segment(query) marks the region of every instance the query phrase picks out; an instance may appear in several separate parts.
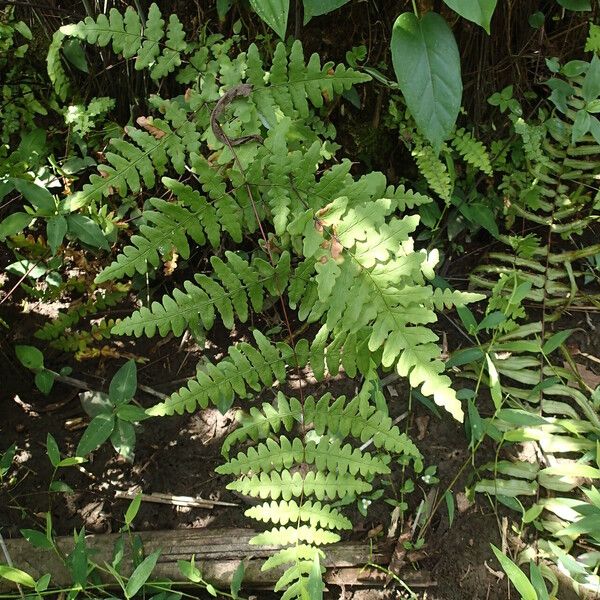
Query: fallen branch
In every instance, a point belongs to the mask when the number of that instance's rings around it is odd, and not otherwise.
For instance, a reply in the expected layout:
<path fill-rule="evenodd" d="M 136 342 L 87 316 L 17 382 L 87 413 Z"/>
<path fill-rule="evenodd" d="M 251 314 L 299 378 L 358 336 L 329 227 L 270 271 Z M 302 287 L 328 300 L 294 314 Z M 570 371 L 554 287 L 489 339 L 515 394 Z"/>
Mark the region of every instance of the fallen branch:
<path fill-rule="evenodd" d="M 177 506 L 205 508 L 211 509 L 215 506 L 219 506 L 234 507 L 239 505 L 235 503 L 212 500 L 206 500 L 199 498 L 187 496 L 179 496 L 161 493 L 153 493 L 151 494 L 141 494 L 141 502 L 147 502 L 165 504 Z M 116 491 L 115 498 L 132 500 L 139 495 L 133 492 Z"/>

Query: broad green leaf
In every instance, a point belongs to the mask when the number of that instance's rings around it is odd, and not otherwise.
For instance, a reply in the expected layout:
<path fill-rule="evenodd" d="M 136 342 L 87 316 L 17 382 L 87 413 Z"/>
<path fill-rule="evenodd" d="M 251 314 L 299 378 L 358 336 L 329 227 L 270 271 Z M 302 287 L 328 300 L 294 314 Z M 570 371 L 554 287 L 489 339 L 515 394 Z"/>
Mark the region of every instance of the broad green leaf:
<path fill-rule="evenodd" d="M 30 181 L 22 179 L 14 179 L 15 188 L 24 196 L 26 200 L 32 204 L 40 215 L 51 216 L 56 211 L 56 204 L 53 196 L 48 190 Z"/>
<path fill-rule="evenodd" d="M 195 583 L 199 583 L 202 579 L 202 575 L 199 569 L 195 565 L 194 555 L 190 561 L 178 560 L 177 564 L 180 571 L 184 577 Z"/>
<path fill-rule="evenodd" d="M 490 32 L 490 23 L 496 7 L 497 0 L 444 0 L 446 5 L 463 17 L 479 25 L 489 34 Z"/>
<path fill-rule="evenodd" d="M 545 355 L 549 355 L 551 353 L 564 343 L 567 339 L 573 332 L 573 329 L 567 329 L 558 332 L 552 335 L 543 345 L 542 350 Z"/>
<path fill-rule="evenodd" d="M 351 0 L 303 0 L 304 10 L 304 24 L 307 24 L 313 16 L 318 16 L 330 13 L 335 10 L 348 3 Z"/>
<path fill-rule="evenodd" d="M 562 7 L 572 11 L 576 11 L 581 12 L 586 11 L 590 11 L 591 7 L 590 0 L 557 0 Z"/>
<path fill-rule="evenodd" d="M 34 217 L 30 214 L 22 212 L 15 212 L 10 215 L 0 222 L 0 241 L 3 242 L 7 237 L 15 235 L 25 229 L 32 221 Z"/>
<path fill-rule="evenodd" d="M 57 467 L 60 461 L 60 451 L 57 443 L 55 439 L 51 433 L 47 433 L 47 438 L 46 443 L 47 453 L 51 463 L 55 467 Z"/>
<path fill-rule="evenodd" d="M 590 129 L 591 125 L 591 117 L 589 113 L 582 109 L 582 110 L 577 111 L 572 130 L 571 143 L 575 144 L 583 138 L 587 134 Z"/>
<path fill-rule="evenodd" d="M 100 414 L 104 414 L 111 415 L 115 407 L 108 397 L 108 395 L 103 392 L 93 391 L 86 391 L 79 394 L 83 409 L 92 419 Z"/>
<path fill-rule="evenodd" d="M 68 228 L 69 233 L 84 243 L 96 248 L 108 250 L 110 249 L 108 242 L 98 224 L 88 217 L 78 214 L 71 214 L 67 216 Z"/>
<path fill-rule="evenodd" d="M 231 594 L 235 600 L 239 597 L 239 593 L 241 589 L 245 573 L 245 565 L 244 561 L 240 561 L 232 577 L 230 588 Z"/>
<path fill-rule="evenodd" d="M 460 366 L 466 364 L 472 363 L 482 359 L 484 355 L 483 351 L 479 348 L 465 348 L 452 353 L 451 357 L 449 359 L 446 363 L 446 367 L 449 368 L 453 366 Z"/>
<path fill-rule="evenodd" d="M 64 237 L 67 232 L 67 221 L 63 215 L 56 215 L 47 221 L 47 240 L 53 254 L 56 254 L 58 247 L 62 244 Z"/>
<path fill-rule="evenodd" d="M 258 15 L 267 25 L 273 29 L 282 40 L 285 40 L 289 11 L 289 4 L 290 0 L 250 0 L 251 6 Z"/>
<path fill-rule="evenodd" d="M 125 404 L 118 407 L 117 412 L 117 417 L 122 420 L 127 422 L 134 423 L 142 421 L 149 417 L 144 408 L 142 408 L 133 404 Z"/>
<path fill-rule="evenodd" d="M 116 372 L 111 381 L 109 387 L 109 399 L 115 404 L 120 404 L 132 399 L 135 394 L 137 387 L 137 369 L 135 361 L 130 359 Z"/>
<path fill-rule="evenodd" d="M 75 67 L 79 70 L 85 73 L 88 73 L 88 67 L 85 53 L 81 45 L 80 41 L 74 38 L 70 38 L 63 42 L 62 51 L 66 59 Z"/>
<path fill-rule="evenodd" d="M 24 37 L 29 40 L 33 39 L 32 38 L 32 33 L 29 27 L 23 21 L 19 21 L 15 23 L 14 22 L 14 27 L 16 31 L 17 31 Z"/>
<path fill-rule="evenodd" d="M 81 438 L 76 451 L 77 456 L 84 456 L 95 450 L 109 438 L 114 428 L 114 424 L 115 420 L 114 415 L 99 414 L 91 421 Z"/>
<path fill-rule="evenodd" d="M 139 591 L 149 578 L 155 566 L 161 552 L 162 550 L 158 549 L 143 560 L 133 572 L 125 588 L 125 594 L 128 599 L 133 597 Z"/>
<path fill-rule="evenodd" d="M 481 493 L 487 493 L 491 495 L 500 495 L 508 497 L 514 497 L 522 495 L 536 495 L 538 487 L 536 482 L 518 479 L 498 479 L 494 480 L 482 479 L 475 484 L 475 491 Z"/>
<path fill-rule="evenodd" d="M 527 577 L 519 567 L 510 559 L 501 552 L 497 547 L 492 544 L 490 544 L 493 551 L 496 557 L 509 579 L 521 596 L 522 600 L 539 600 L 535 589 Z"/>
<path fill-rule="evenodd" d="M 582 86 L 582 93 L 584 100 L 588 103 L 597 98 L 600 94 L 600 59 L 595 53 L 592 59 Z"/>
<path fill-rule="evenodd" d="M 59 480 L 54 480 L 50 485 L 49 489 L 51 492 L 62 493 L 74 493 L 74 490 L 69 485 L 64 482 Z"/>
<path fill-rule="evenodd" d="M 16 355 L 20 362 L 28 369 L 35 370 L 43 368 L 44 358 L 42 352 L 38 349 L 32 346 L 24 345 L 18 345 L 14 347 Z"/>
<path fill-rule="evenodd" d="M 137 515 L 138 512 L 141 505 L 141 501 L 142 497 L 141 493 L 138 493 L 135 498 L 131 501 L 130 505 L 129 505 L 125 514 L 125 524 L 129 527 Z"/>
<path fill-rule="evenodd" d="M 36 548 L 47 549 L 52 549 L 53 545 L 52 541 L 48 539 L 45 533 L 36 530 L 30 529 L 21 529 L 20 531 L 23 537 L 31 544 Z"/>
<path fill-rule="evenodd" d="M 454 127 L 460 108 L 462 96 L 462 88 L 460 58 L 454 35 L 443 17 L 434 12 L 429 12 L 419 19 L 412 13 L 404 13 L 397 18 L 393 28 L 391 46 L 393 65 L 400 88 L 405 98 L 407 105 L 419 128 L 437 152 Z"/>
<path fill-rule="evenodd" d="M 72 551 L 67 558 L 67 565 L 75 584 L 85 588 L 87 580 L 88 557 L 85 539 L 85 530 L 82 528 L 79 533 L 74 533 L 75 544 Z"/>
<path fill-rule="evenodd" d="M 483 437 L 484 433 L 483 427 L 483 423 L 478 411 L 473 401 L 469 399 L 468 404 L 468 411 L 471 445 L 473 446 Z"/>
<path fill-rule="evenodd" d="M 37 592 L 42 592 L 46 591 L 49 585 L 51 578 L 51 574 L 48 573 L 39 578 L 39 579 L 36 583 L 36 584 L 35 588 Z"/>
<path fill-rule="evenodd" d="M 110 438 L 113 446 L 117 452 L 125 458 L 128 462 L 132 463 L 134 458 L 134 453 L 136 437 L 134 426 L 130 423 L 121 419 L 117 419 Z"/>
<path fill-rule="evenodd" d="M 35 374 L 34 381 L 36 386 L 41 392 L 45 394 L 49 394 L 52 388 L 54 383 L 55 377 L 53 373 L 47 370 L 42 370 Z"/>
<path fill-rule="evenodd" d="M 494 311 L 486 316 L 479 324 L 477 327 L 477 331 L 488 330 L 495 328 L 506 321 L 506 315 L 499 311 Z"/>
<path fill-rule="evenodd" d="M 35 588 L 35 580 L 27 573 L 19 569 L 5 565 L 0 564 L 0 577 L 8 580 L 23 586 L 28 587 Z"/>

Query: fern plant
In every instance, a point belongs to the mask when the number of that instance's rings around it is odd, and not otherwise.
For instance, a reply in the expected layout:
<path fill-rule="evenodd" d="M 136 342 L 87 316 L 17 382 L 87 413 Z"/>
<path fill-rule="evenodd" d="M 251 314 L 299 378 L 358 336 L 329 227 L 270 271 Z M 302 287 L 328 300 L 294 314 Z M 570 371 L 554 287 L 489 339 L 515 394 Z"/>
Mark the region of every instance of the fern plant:
<path fill-rule="evenodd" d="M 341 531 L 351 529 L 352 523 L 330 502 L 370 491 L 374 477 L 390 473 L 389 461 L 392 454 L 403 455 L 410 460 L 421 461 L 420 453 L 408 437 L 394 426 L 390 418 L 375 407 L 371 398 L 370 386 L 371 374 L 360 393 L 350 401 L 327 394 L 318 399 L 308 395 L 303 401 L 279 393 L 275 405 L 264 403 L 262 410 L 253 407 L 250 413 L 239 411 L 237 418 L 241 425 L 224 441 L 223 452 L 227 457 L 232 446 L 250 439 L 254 444 L 216 469 L 218 473 L 237 477 L 227 488 L 265 501 L 246 510 L 246 516 L 271 525 L 271 529 L 252 538 L 250 544 L 283 546 L 263 564 L 262 571 L 286 566 L 275 587 L 275 591 L 285 590 L 282 599 L 307 597 L 312 572 L 325 559 L 320 546 L 339 541 Z M 371 438 L 379 454 L 373 454 L 354 447 L 347 441 L 353 439 L 361 443 Z M 283 430 L 290 435 L 279 435 Z"/>
<path fill-rule="evenodd" d="M 464 413 L 444 369 L 436 334 L 430 328 L 438 311 L 482 298 L 478 295 L 433 288 L 437 251 L 416 250 L 411 236 L 420 221 L 411 211 L 432 201 L 428 196 L 388 183 L 380 172 L 353 177 L 350 160 L 332 160 L 334 128 L 321 117 L 327 102 L 370 77 L 353 68 L 321 62 L 317 54 L 306 60 L 300 42 L 276 45 L 270 66 L 265 65 L 256 44 L 234 55 L 235 44 L 213 38 L 171 47 L 162 17 L 155 6 L 142 32 L 132 10 L 62 28 L 55 42 L 69 35 L 122 53 L 123 31 L 131 33 L 137 46 L 136 68 L 149 69 L 151 76 L 164 75 L 167 50 L 188 57 L 184 66 L 171 53 L 174 77 L 185 89 L 175 99 L 151 98 L 150 107 L 156 114 L 143 116 L 125 130 L 130 141 L 114 139 L 98 174 L 65 201 L 72 209 L 98 202 L 107 196 L 155 195 L 144 202 L 141 224 L 121 253 L 96 278 L 97 285 L 139 274 L 155 277 L 159 266 L 175 252 L 186 259 L 196 247 L 209 246 L 212 255 L 193 279 L 115 324 L 113 335 L 181 335 L 189 329 L 200 342 L 219 321 L 230 330 L 270 310 L 279 310 L 287 330 L 286 339 L 275 340 L 254 328 L 251 339 L 234 344 L 219 362 L 202 361 L 189 383 L 147 411 L 150 416 L 165 416 L 215 405 L 224 412 L 240 401 L 260 395 L 267 388 L 278 388 L 276 404 L 239 413 L 240 427 L 223 443 L 226 456 L 234 443 L 249 442 L 250 446 L 219 468 L 222 474 L 235 477 L 229 488 L 268 501 L 247 515 L 280 527 L 255 537 L 255 544 L 279 543 L 285 548 L 266 562 L 265 568 L 291 563 L 278 585 L 286 598 L 303 597 L 310 582 L 320 580 L 323 558 L 319 546 L 336 541 L 349 522 L 329 501 L 367 493 L 375 477 L 388 473 L 392 453 L 420 460 L 417 448 L 392 424 L 380 398 L 370 398 L 377 367 L 393 369 L 461 421 Z M 284 392 L 289 375 L 308 368 L 319 382 L 341 371 L 368 381 L 354 400 L 309 397 L 288 398 Z M 352 442 L 372 440 L 378 452 L 372 455 L 355 447 Z M 292 328 L 299 321 L 318 330 L 310 339 Z M 57 55 L 51 53 L 48 67 L 55 70 Z M 273 436 L 284 429 L 289 435 Z"/>
<path fill-rule="evenodd" d="M 600 122 L 594 115 L 594 107 L 600 97 L 600 89 L 593 83 L 600 75 L 600 61 L 595 57 L 591 62 L 577 61 L 563 66 L 550 63 L 555 72 L 547 83 L 552 91 L 537 120 L 526 121 L 518 104 L 511 106 L 510 118 L 520 143 L 498 164 L 503 180 L 500 187 L 504 194 L 505 211 L 509 226 L 520 218 L 527 226 L 536 227 L 536 237 L 529 236 L 526 246 L 520 236 L 505 236 L 500 238 L 511 250 L 491 253 L 488 261 L 475 269 L 471 277 L 473 284 L 480 289 L 492 289 L 499 276 L 517 272 L 522 279 L 532 284 L 527 299 L 550 310 L 548 318 L 557 318 L 565 307 L 582 300 L 598 305 L 600 296 L 580 289 L 586 273 L 585 259 L 600 253 L 600 244 L 578 242 L 578 236 L 589 226 L 598 221 L 599 198 L 594 183 L 599 166 Z"/>

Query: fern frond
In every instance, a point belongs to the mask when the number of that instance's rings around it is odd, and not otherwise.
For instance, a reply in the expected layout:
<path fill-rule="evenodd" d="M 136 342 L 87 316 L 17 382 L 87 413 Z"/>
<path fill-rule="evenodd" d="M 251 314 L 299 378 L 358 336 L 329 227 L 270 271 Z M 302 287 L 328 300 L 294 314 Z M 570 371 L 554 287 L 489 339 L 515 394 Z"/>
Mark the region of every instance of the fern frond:
<path fill-rule="evenodd" d="M 459 153 L 465 161 L 489 176 L 493 176 L 493 171 L 489 154 L 483 143 L 478 140 L 469 132 L 462 128 L 455 131 L 451 144 Z"/>
<path fill-rule="evenodd" d="M 136 70 L 149 69 L 150 77 L 156 80 L 172 72 L 181 62 L 181 54 L 186 51 L 187 47 L 181 22 L 175 14 L 170 15 L 168 26 L 165 31 L 165 22 L 157 5 L 152 3 L 148 12 L 146 22 L 143 27 L 138 14 L 132 7 L 128 7 L 123 15 L 115 8 L 110 9 L 108 18 L 104 13 L 99 14 L 96 20 L 89 16 L 77 24 L 64 26 L 60 30 L 63 35 L 79 38 L 91 44 L 103 47 L 112 44 L 113 51 L 127 59 L 136 56 L 134 66 Z"/>
<path fill-rule="evenodd" d="M 47 323 L 35 332 L 35 337 L 41 340 L 50 341 L 60 338 L 65 332 L 73 327 L 85 317 L 94 315 L 101 311 L 113 307 L 125 298 L 130 288 L 129 284 L 115 284 L 112 289 L 91 291 L 89 300 L 82 304 L 73 304 L 66 312 L 62 312 L 58 314 L 57 318 Z"/>
<path fill-rule="evenodd" d="M 335 543 L 340 540 L 340 536 L 335 533 L 321 529 L 303 525 L 298 527 L 285 527 L 275 528 L 257 535 L 250 539 L 249 544 L 254 545 L 263 545 L 276 546 L 296 544 L 304 542 L 309 544 L 320 545 Z"/>
<path fill-rule="evenodd" d="M 430 188 L 442 199 L 449 204 L 452 194 L 453 186 L 446 164 L 440 159 L 431 146 L 426 144 L 416 143 L 411 153 L 417 164 L 419 171 L 426 180 Z"/>
<path fill-rule="evenodd" d="M 285 470 L 280 473 L 276 471 L 250 476 L 244 476 L 228 484 L 227 488 L 238 492 L 242 494 L 263 499 L 270 498 L 274 500 L 281 498 L 288 501 L 293 497 L 309 496 L 314 495 L 318 500 L 342 498 L 348 495 L 358 495 L 372 490 L 370 483 L 359 480 L 348 474 L 340 475 L 333 473 L 324 474 L 320 472 L 308 471 L 304 477 L 297 471 L 292 474 L 289 470 Z"/>
<path fill-rule="evenodd" d="M 301 43 L 297 40 L 293 43 L 289 56 L 283 43 L 277 43 L 269 76 L 265 80 L 263 64 L 255 44 L 251 44 L 247 53 L 247 80 L 253 87 L 252 98 L 259 112 L 273 125 L 277 122 L 275 107 L 279 108 L 284 115 L 306 117 L 310 114 L 308 102 L 319 109 L 323 105 L 324 99 L 330 100 L 357 84 L 371 80 L 368 75 L 347 67 L 329 62 L 321 66 L 320 59 L 315 52 L 306 64 Z"/>
<path fill-rule="evenodd" d="M 178 337 L 189 327 L 195 331 L 212 329 L 217 311 L 226 327 L 233 328 L 235 323 L 233 316 L 234 312 L 241 322 L 247 322 L 250 306 L 257 312 L 261 311 L 266 297 L 278 295 L 279 285 L 287 280 L 290 266 L 288 253 L 284 251 L 275 267 L 258 257 L 249 263 L 233 252 L 226 251 L 227 263 L 214 255 L 210 260 L 214 270 L 212 277 L 198 274 L 195 276 L 196 284 L 190 281 L 184 282 L 184 290 L 176 290 L 170 295 L 164 295 L 161 302 L 153 302 L 150 307 L 142 307 L 116 325 L 113 332 L 118 335 L 153 336 L 158 332 L 163 337 L 172 332 Z"/>
<path fill-rule="evenodd" d="M 144 188 L 151 189 L 155 186 L 156 176 L 165 174 L 170 159 L 175 169 L 182 172 L 184 167 L 182 156 L 193 156 L 199 149 L 200 135 L 187 120 L 176 119 L 177 125 L 172 127 L 168 121 L 156 119 L 150 121 L 144 118 L 138 121 L 144 129 L 152 128 L 154 135 L 139 128 L 127 126 L 124 130 L 133 142 L 115 138 L 111 140 L 112 151 L 105 153 L 106 162 L 98 166 L 99 175 L 91 175 L 89 183 L 85 184 L 82 189 L 68 197 L 66 202 L 71 211 L 79 209 L 114 193 L 124 197 L 129 193 L 139 193 L 143 182 Z"/>
<path fill-rule="evenodd" d="M 245 515 L 259 521 L 285 525 L 289 522 L 308 522 L 311 526 L 332 529 L 352 529 L 352 522 L 340 513 L 339 510 L 328 505 L 323 505 L 319 502 L 304 501 L 300 506 L 293 500 L 287 501 L 282 501 L 277 502 L 273 501 L 254 506 L 246 510 Z"/>
<path fill-rule="evenodd" d="M 224 412 L 231 406 L 236 396 L 246 397 L 249 389 L 259 393 L 264 387 L 271 387 L 275 380 L 286 380 L 286 365 L 299 354 L 284 342 L 273 345 L 257 329 L 253 333 L 258 349 L 250 344 L 243 342 L 229 348 L 229 356 L 215 365 L 209 362 L 199 366 L 196 378 L 189 381 L 187 385 L 161 403 L 147 410 L 149 415 L 156 416 L 164 416 L 176 413 L 181 414 L 185 411 L 192 412 L 198 407 L 206 408 L 210 401 Z"/>

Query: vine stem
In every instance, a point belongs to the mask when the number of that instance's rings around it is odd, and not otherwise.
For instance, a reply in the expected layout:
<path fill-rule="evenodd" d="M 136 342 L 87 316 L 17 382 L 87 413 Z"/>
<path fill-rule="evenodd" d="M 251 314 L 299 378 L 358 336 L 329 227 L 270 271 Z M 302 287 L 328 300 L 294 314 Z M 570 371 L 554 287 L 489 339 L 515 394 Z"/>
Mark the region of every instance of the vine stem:
<path fill-rule="evenodd" d="M 412 0 L 412 4 L 414 13 L 417 18 L 421 17 L 420 16 L 418 8 L 416 2 L 416 0 Z"/>

